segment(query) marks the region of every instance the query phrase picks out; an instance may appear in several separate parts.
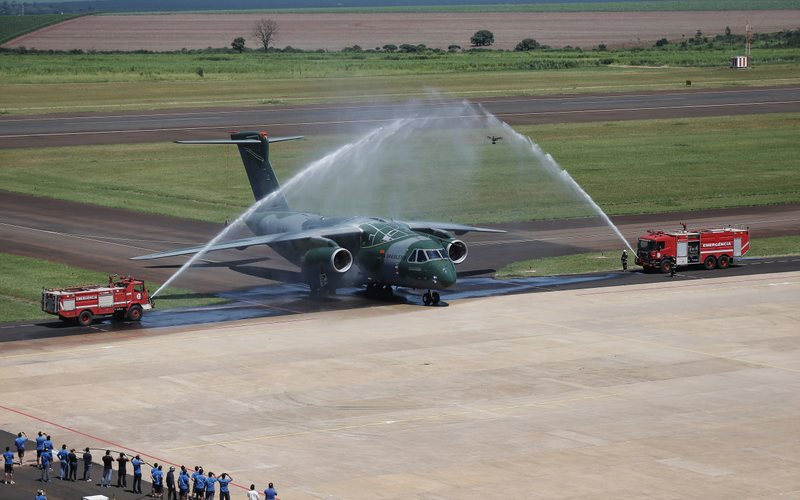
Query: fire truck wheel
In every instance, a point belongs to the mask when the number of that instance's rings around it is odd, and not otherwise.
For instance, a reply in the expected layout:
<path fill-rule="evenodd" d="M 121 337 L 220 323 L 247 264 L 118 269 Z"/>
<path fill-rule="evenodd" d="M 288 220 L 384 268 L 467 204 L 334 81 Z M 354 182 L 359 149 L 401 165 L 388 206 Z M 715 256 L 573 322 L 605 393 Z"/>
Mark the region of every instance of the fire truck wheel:
<path fill-rule="evenodd" d="M 126 316 L 128 320 L 133 321 L 139 321 L 141 318 L 143 313 L 142 308 L 137 304 L 135 304 L 129 308 Z"/>
<path fill-rule="evenodd" d="M 729 260 L 728 256 L 724 255 L 723 255 L 721 256 L 720 256 L 717 262 L 717 267 L 721 269 L 725 269 L 729 267 L 730 260 Z"/>
<path fill-rule="evenodd" d="M 92 324 L 94 318 L 92 313 L 88 310 L 84 310 L 77 316 L 77 321 L 78 325 L 83 326 L 88 326 Z"/>
<path fill-rule="evenodd" d="M 665 259 L 661 261 L 660 268 L 660 269 L 662 273 L 669 273 L 673 265 L 672 261 Z"/>
<path fill-rule="evenodd" d="M 710 256 L 705 259 L 703 264 L 705 269 L 708 270 L 714 269 L 716 266 L 716 259 L 712 256 Z"/>

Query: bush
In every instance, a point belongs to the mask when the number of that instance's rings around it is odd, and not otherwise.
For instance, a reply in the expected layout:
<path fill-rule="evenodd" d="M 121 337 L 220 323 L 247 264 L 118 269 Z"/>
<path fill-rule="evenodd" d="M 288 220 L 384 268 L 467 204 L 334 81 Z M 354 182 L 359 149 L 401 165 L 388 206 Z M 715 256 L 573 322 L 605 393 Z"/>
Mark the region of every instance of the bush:
<path fill-rule="evenodd" d="M 492 32 L 488 30 L 479 30 L 472 36 L 470 40 L 472 45 L 480 47 L 487 46 L 491 46 L 494 41 L 494 36 Z"/>
<path fill-rule="evenodd" d="M 461 49 L 463 48 L 459 45 L 453 44 L 448 46 L 448 51 L 451 52 L 455 52 L 463 50 Z"/>
<path fill-rule="evenodd" d="M 515 51 L 529 51 L 537 49 L 540 45 L 535 39 L 531 38 L 525 38 L 515 46 Z"/>
<path fill-rule="evenodd" d="M 396 45 L 392 44 L 387 44 L 383 46 L 382 49 L 387 52 L 395 52 L 398 48 Z"/>

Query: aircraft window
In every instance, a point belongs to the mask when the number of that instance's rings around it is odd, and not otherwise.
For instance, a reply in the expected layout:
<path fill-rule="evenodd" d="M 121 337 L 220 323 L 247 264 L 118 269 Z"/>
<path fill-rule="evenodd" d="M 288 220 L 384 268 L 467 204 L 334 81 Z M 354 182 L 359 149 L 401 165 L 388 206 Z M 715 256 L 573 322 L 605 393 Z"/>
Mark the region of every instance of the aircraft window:
<path fill-rule="evenodd" d="M 416 262 L 416 254 L 417 254 L 416 250 L 410 253 L 408 260 L 410 262 Z"/>
<path fill-rule="evenodd" d="M 439 250 L 427 250 L 426 253 L 428 260 L 434 260 L 441 259 L 443 258 Z"/>
<path fill-rule="evenodd" d="M 425 251 L 423 250 L 417 250 L 417 262 L 425 262 L 428 260 L 425 254 Z"/>

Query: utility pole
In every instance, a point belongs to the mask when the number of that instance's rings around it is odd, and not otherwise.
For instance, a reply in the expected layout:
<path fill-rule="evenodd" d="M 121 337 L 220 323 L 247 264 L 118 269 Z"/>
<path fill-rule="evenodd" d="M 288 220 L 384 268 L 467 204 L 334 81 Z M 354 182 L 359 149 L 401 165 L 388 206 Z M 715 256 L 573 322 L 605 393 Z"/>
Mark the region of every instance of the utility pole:
<path fill-rule="evenodd" d="M 751 44 L 752 30 L 752 26 L 749 19 L 746 26 L 746 33 L 745 31 L 746 40 L 745 51 L 745 55 L 747 62 L 747 66 L 750 67 Z"/>

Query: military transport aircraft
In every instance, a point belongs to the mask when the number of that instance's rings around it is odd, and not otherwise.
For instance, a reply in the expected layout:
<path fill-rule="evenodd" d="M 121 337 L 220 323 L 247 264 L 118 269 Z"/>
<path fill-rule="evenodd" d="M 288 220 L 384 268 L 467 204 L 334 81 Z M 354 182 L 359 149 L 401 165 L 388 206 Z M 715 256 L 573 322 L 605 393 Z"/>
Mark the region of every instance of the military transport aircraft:
<path fill-rule="evenodd" d="M 362 216 L 328 217 L 316 214 L 290 211 L 269 159 L 269 143 L 298 139 L 302 136 L 270 138 L 265 132 L 236 132 L 228 140 L 176 141 L 183 144 L 237 144 L 258 206 L 244 221 L 255 236 L 216 244 L 206 250 L 242 249 L 256 245 L 268 245 L 285 258 L 301 268 L 303 278 L 313 294 L 327 293 L 342 285 L 365 285 L 370 293 L 391 293 L 393 286 L 427 290 L 422 297 L 425 305 L 438 304 L 441 296 L 434 290 L 443 290 L 453 285 L 458 277 L 454 266 L 467 258 L 467 245 L 454 236 L 472 231 L 501 233 L 505 231 L 441 222 L 402 221 Z M 199 253 L 203 245 L 135 257 L 135 261 Z"/>

